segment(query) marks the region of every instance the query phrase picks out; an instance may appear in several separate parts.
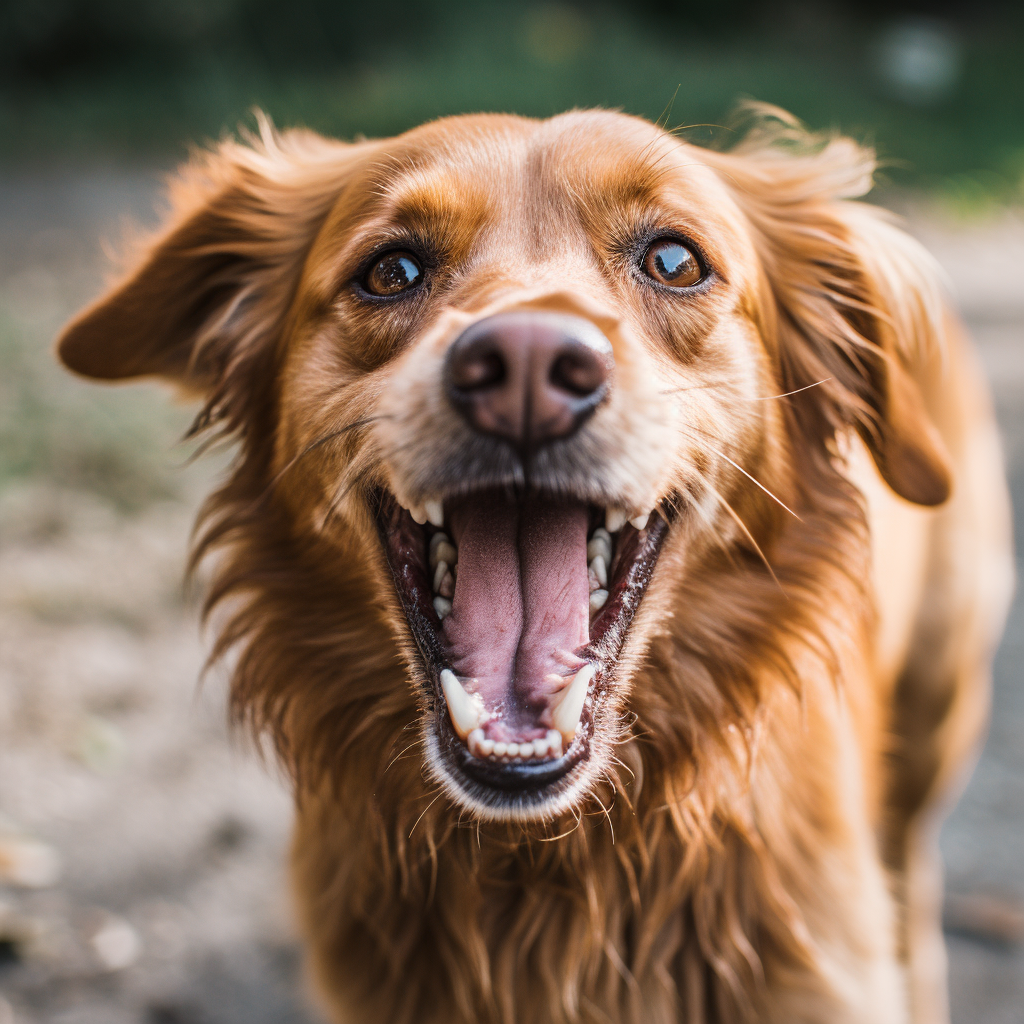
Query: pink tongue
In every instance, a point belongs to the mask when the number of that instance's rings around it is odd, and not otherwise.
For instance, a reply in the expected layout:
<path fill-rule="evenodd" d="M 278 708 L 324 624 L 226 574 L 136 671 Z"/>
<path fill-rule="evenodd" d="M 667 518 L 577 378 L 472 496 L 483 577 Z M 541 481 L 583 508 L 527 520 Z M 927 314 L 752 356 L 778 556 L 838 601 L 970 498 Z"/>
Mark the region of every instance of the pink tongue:
<path fill-rule="evenodd" d="M 588 516 L 586 506 L 579 502 L 536 500 L 517 505 L 490 493 L 453 502 L 449 517 L 459 558 L 452 612 L 443 623 L 454 671 L 461 677 L 475 678 L 486 707 L 516 720 L 525 709 L 544 707 L 546 696 L 563 684 L 546 677 L 570 675 L 581 662 L 572 652 L 589 641 L 589 595 L 586 554 Z"/>

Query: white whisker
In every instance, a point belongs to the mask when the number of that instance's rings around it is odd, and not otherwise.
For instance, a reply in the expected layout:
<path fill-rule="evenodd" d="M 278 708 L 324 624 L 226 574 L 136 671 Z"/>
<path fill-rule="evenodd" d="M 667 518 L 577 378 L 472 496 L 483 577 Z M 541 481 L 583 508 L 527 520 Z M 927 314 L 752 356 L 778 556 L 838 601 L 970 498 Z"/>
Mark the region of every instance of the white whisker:
<path fill-rule="evenodd" d="M 706 484 L 741 529 L 756 551 L 784 596 L 788 596 L 777 577 L 766 556 L 746 525 L 729 503 L 712 485 Z"/>
<path fill-rule="evenodd" d="M 803 520 L 779 498 L 741 466 L 706 440 L 702 442 L 697 441 L 706 445 L 709 451 L 726 461 L 750 480 L 781 507 L 800 522 Z M 684 430 L 700 430 L 696 427 L 683 427 Z"/>
<path fill-rule="evenodd" d="M 795 395 L 821 385 L 833 379 L 832 377 L 828 377 L 792 391 L 778 395 L 755 397 L 752 401 L 763 401 L 783 398 Z"/>

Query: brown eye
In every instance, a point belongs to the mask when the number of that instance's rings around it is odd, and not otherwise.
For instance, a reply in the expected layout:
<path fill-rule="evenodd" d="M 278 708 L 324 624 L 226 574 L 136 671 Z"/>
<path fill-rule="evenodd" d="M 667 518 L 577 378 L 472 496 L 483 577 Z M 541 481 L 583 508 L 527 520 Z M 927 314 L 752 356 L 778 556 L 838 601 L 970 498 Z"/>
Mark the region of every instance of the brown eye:
<path fill-rule="evenodd" d="M 673 239 L 661 239 L 652 243 L 644 256 L 643 269 L 653 279 L 664 285 L 677 288 L 689 287 L 698 283 L 703 275 L 700 264 L 693 252 L 684 245 Z"/>
<path fill-rule="evenodd" d="M 419 283 L 423 275 L 422 267 L 415 257 L 407 252 L 398 251 L 387 253 L 372 266 L 367 275 L 364 286 L 367 291 L 377 296 L 391 296 L 406 290 Z"/>

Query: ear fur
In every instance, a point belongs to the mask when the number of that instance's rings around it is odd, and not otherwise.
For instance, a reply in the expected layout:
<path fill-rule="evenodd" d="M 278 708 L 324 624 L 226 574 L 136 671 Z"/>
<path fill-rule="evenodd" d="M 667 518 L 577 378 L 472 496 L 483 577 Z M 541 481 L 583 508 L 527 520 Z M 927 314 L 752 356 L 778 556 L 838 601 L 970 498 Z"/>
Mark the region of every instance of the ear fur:
<path fill-rule="evenodd" d="M 343 185 L 343 171 L 367 145 L 329 141 L 303 129 L 277 134 L 260 114 L 260 135 L 243 142 L 225 141 L 212 151 L 196 154 L 169 185 L 170 212 L 160 230 L 145 245 L 128 275 L 66 327 L 58 341 L 58 356 L 70 369 L 87 376 L 109 380 L 159 374 L 208 397 L 236 369 L 272 349 L 298 280 L 306 254 Z"/>
<path fill-rule="evenodd" d="M 849 200 L 870 190 L 875 155 L 846 138 L 817 139 L 774 110 L 766 111 L 774 120 L 763 120 L 735 150 L 711 155 L 711 161 L 731 188 L 752 227 L 771 300 L 758 313 L 767 342 L 773 347 L 786 391 L 812 386 L 823 421 L 811 427 L 831 433 L 852 426 L 863 437 L 886 483 L 905 500 L 928 506 L 944 503 L 952 489 L 952 476 L 946 448 L 927 413 L 920 383 L 929 361 L 942 357 L 944 302 L 939 285 L 941 274 L 926 251 L 895 225 L 886 211 Z"/>

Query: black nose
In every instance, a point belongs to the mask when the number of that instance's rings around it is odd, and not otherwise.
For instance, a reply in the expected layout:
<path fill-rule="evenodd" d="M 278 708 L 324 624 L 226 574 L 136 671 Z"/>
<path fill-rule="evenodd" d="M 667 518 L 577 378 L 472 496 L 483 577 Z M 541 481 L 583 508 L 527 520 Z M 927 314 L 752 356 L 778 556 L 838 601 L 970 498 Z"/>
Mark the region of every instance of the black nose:
<path fill-rule="evenodd" d="M 522 311 L 493 315 L 470 326 L 452 343 L 446 356 L 445 385 L 449 399 L 476 430 L 505 437 L 519 445 L 535 445 L 572 434 L 606 397 L 614 364 L 611 343 L 593 323 L 578 317 L 541 311 Z"/>

